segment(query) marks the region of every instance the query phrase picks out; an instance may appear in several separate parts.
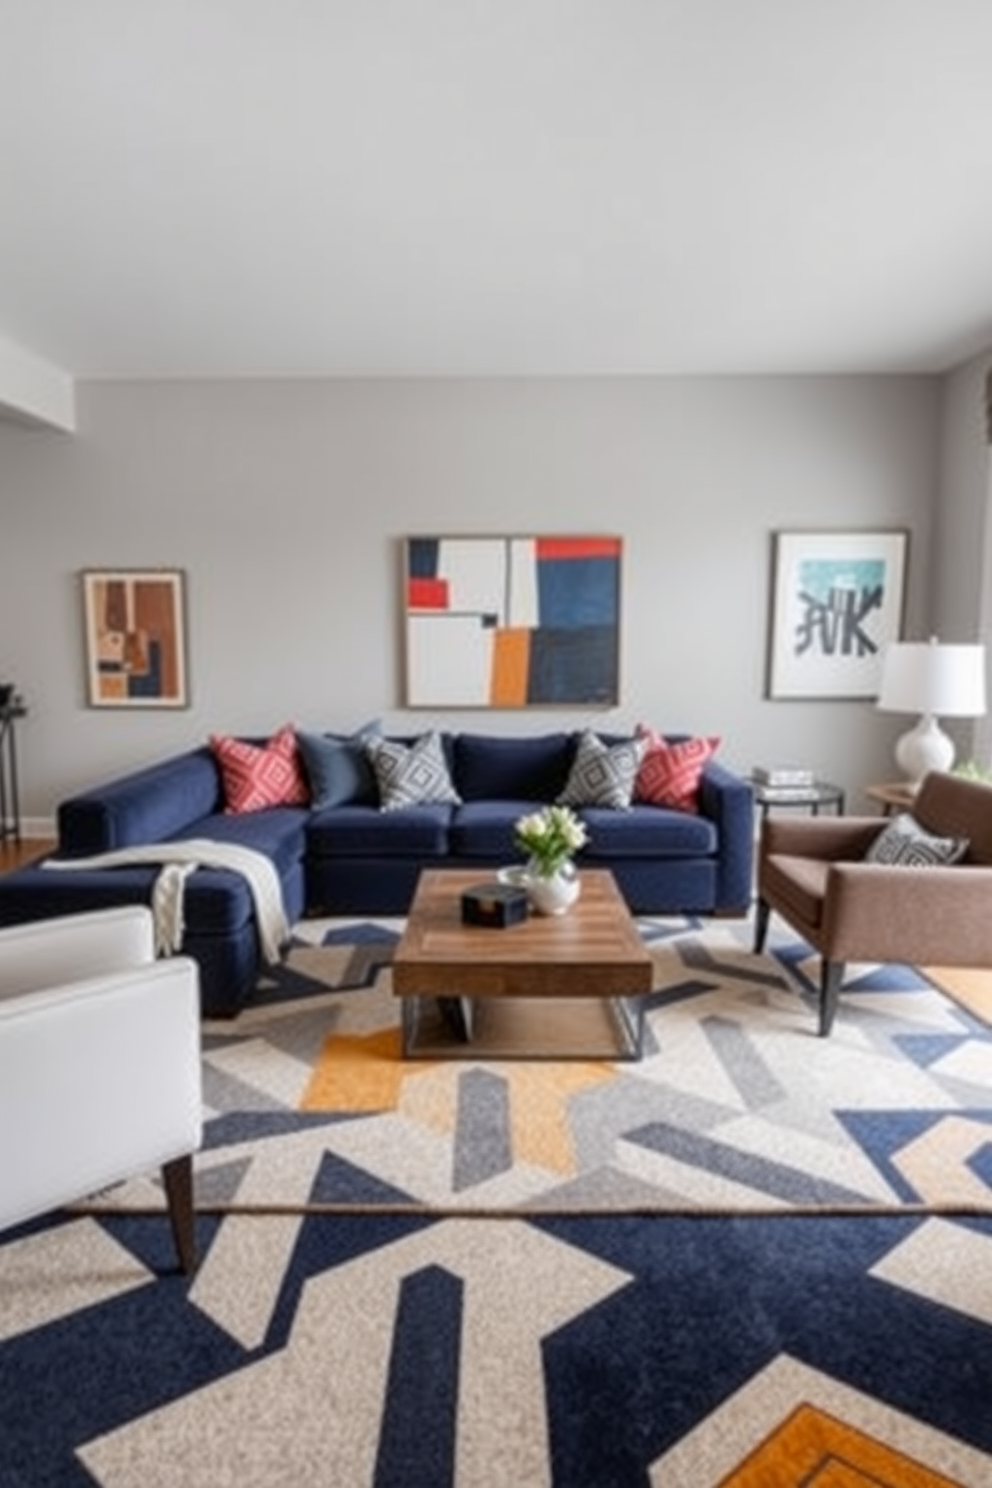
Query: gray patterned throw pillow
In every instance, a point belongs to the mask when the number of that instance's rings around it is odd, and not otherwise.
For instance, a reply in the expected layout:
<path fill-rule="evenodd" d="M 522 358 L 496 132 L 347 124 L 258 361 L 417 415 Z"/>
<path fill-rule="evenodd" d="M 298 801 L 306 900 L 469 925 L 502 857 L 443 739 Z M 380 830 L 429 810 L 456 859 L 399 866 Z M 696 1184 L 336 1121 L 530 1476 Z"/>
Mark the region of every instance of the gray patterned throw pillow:
<path fill-rule="evenodd" d="M 375 773 L 380 795 L 380 811 L 391 811 L 420 804 L 437 803 L 459 804 L 461 799 L 452 783 L 440 735 L 433 731 L 417 739 L 411 747 L 388 739 L 368 739 L 365 748 Z"/>
<path fill-rule="evenodd" d="M 609 746 L 593 732 L 587 730 L 582 733 L 572 767 L 565 787 L 558 799 L 559 804 L 573 806 L 596 806 L 622 810 L 629 809 L 637 774 L 646 749 L 646 740 L 638 738 L 627 739 Z"/>
<path fill-rule="evenodd" d="M 900 813 L 893 818 L 874 841 L 865 856 L 865 861 L 882 864 L 909 866 L 929 866 L 955 863 L 963 857 L 969 844 L 966 838 L 942 837 L 928 833 L 910 813 Z"/>

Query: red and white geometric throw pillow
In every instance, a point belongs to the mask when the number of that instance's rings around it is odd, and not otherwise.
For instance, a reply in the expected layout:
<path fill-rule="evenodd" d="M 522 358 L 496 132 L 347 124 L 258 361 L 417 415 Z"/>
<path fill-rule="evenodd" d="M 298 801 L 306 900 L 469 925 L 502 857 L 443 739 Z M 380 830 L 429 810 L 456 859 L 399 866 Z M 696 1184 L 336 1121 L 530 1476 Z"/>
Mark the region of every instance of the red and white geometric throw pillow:
<path fill-rule="evenodd" d="M 226 813 L 245 813 L 282 805 L 302 805 L 308 803 L 309 795 L 293 726 L 286 724 L 263 747 L 229 736 L 211 735 L 209 741 L 222 775 Z"/>
<path fill-rule="evenodd" d="M 691 812 L 697 812 L 699 782 L 706 764 L 718 749 L 721 741 L 716 737 L 696 738 L 671 743 L 651 727 L 641 724 L 636 729 L 636 736 L 646 740 L 647 748 L 635 781 L 634 800 Z"/>

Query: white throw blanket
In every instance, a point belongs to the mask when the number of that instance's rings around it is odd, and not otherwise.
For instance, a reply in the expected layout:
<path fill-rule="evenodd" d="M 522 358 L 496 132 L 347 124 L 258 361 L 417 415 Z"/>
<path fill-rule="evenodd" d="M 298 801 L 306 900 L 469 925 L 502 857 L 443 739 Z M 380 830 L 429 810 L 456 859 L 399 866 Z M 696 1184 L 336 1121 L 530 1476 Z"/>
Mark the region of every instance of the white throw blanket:
<path fill-rule="evenodd" d="M 218 842 L 207 839 L 194 839 L 186 841 L 157 843 L 115 850 L 83 858 L 46 859 L 43 866 L 53 869 L 83 870 L 147 864 L 163 864 L 162 871 L 157 878 L 152 901 L 158 954 L 169 954 L 180 949 L 184 930 L 184 890 L 186 877 L 199 866 L 226 868 L 239 873 L 246 879 L 254 901 L 261 949 L 266 962 L 278 961 L 280 948 L 289 936 L 289 926 L 285 914 L 279 877 L 270 859 L 258 851 L 236 844 Z"/>

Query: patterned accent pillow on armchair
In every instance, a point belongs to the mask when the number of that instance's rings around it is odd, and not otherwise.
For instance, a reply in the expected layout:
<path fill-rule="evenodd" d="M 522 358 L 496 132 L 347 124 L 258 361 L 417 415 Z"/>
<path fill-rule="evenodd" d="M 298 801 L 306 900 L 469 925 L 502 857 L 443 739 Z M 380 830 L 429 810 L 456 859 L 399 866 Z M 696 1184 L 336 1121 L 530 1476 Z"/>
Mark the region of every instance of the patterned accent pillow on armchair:
<path fill-rule="evenodd" d="M 865 856 L 865 861 L 887 865 L 918 866 L 930 866 L 956 863 L 965 855 L 969 846 L 968 839 L 957 837 L 943 837 L 927 832 L 910 813 L 899 813 L 889 822 L 874 841 Z"/>
<path fill-rule="evenodd" d="M 695 738 L 671 743 L 656 731 L 640 723 L 635 733 L 645 743 L 645 752 L 635 786 L 634 797 L 637 801 L 695 813 L 698 809 L 698 789 L 705 765 L 718 749 L 721 741 L 716 737 Z"/>

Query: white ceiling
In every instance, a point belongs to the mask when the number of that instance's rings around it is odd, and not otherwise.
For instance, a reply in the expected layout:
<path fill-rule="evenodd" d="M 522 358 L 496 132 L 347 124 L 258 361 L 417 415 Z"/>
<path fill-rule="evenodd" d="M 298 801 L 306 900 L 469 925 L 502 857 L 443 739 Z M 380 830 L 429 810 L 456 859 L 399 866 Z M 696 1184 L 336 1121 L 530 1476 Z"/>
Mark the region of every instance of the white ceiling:
<path fill-rule="evenodd" d="M 992 344 L 992 0 L 0 0 L 0 336 L 76 377 L 941 371 Z"/>

